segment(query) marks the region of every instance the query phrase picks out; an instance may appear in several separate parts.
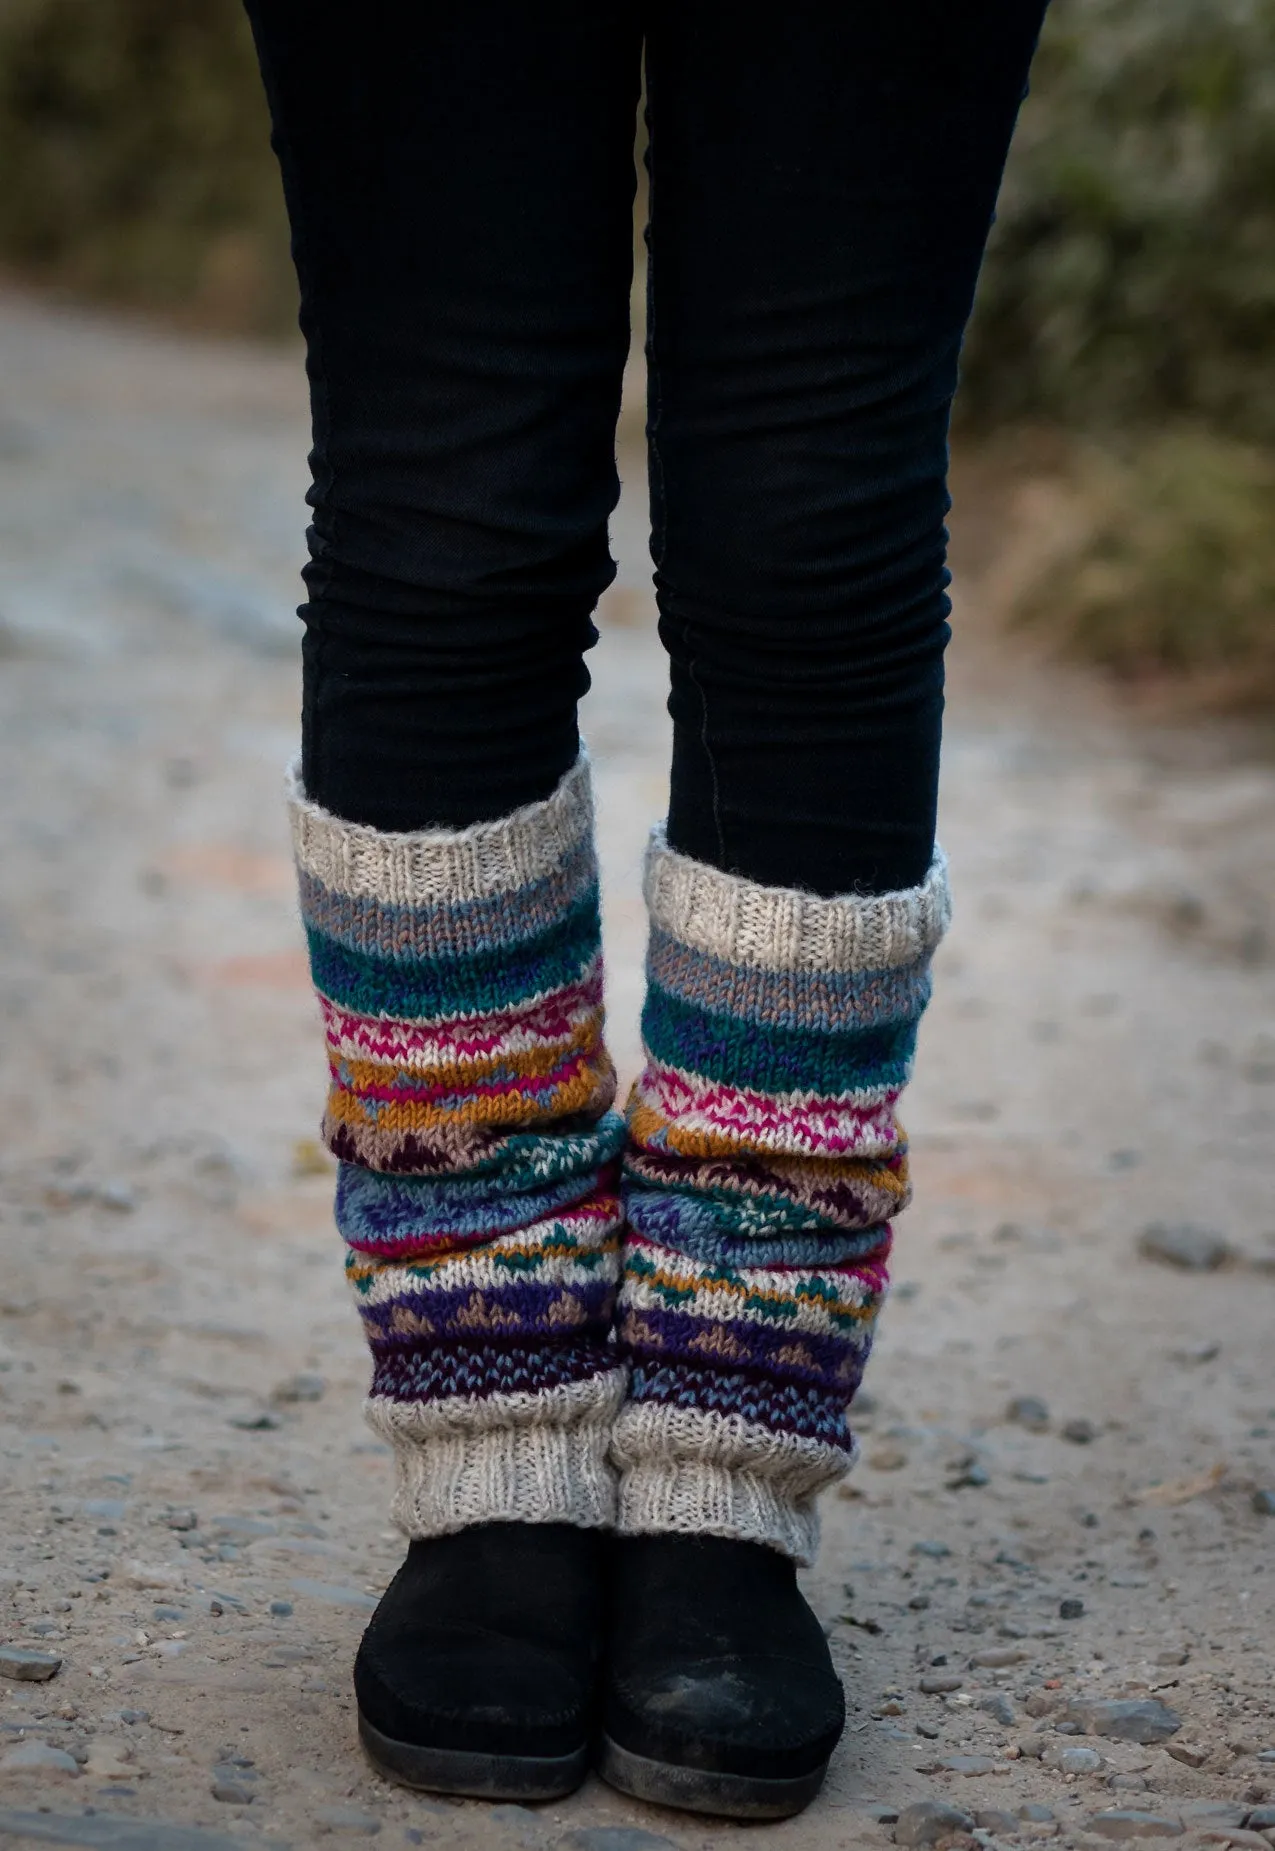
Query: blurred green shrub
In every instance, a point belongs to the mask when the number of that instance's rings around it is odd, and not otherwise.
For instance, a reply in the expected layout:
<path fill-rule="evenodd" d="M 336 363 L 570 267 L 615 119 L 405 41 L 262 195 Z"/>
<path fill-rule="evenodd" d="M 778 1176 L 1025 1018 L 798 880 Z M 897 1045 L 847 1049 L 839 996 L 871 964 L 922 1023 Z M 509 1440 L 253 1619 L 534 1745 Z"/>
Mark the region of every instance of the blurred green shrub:
<path fill-rule="evenodd" d="M 1275 452 L 1188 426 L 1176 426 L 1118 448 L 1080 441 L 1060 484 L 1064 518 L 1051 522 L 1054 538 L 1040 545 L 1033 572 L 1016 602 L 1015 621 L 1041 627 L 1067 651 L 1131 679 L 1174 677 L 1188 681 L 1195 702 L 1239 711 L 1275 708 Z"/>
<path fill-rule="evenodd" d="M 1096 431 L 1181 413 L 1246 438 L 1275 443 L 1275 0 L 1053 0 L 1012 153 L 964 356 L 959 418 L 975 430 L 1031 417 Z"/>
<path fill-rule="evenodd" d="M 278 176 L 268 145 L 268 123 L 249 32 L 239 0 L 0 0 L 0 262 L 32 278 L 103 298 L 130 302 L 229 330 L 275 330 L 295 320 L 295 297 Z"/>

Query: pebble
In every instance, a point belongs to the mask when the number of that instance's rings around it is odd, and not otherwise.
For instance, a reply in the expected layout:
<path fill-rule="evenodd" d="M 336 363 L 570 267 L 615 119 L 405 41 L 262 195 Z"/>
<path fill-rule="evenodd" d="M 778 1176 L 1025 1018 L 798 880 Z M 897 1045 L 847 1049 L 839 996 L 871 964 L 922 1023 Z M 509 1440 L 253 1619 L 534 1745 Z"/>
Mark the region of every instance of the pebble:
<path fill-rule="evenodd" d="M 244 1851 L 244 1841 L 237 1837 L 161 1820 L 122 1819 L 104 1814 L 59 1814 L 48 1811 L 0 1810 L 0 1834 L 11 1835 L 22 1841 L 48 1842 L 63 1846 L 79 1846 L 98 1851 Z"/>
<path fill-rule="evenodd" d="M 139 1589 L 164 1588 L 180 1588 L 185 1585 L 186 1575 L 184 1567 L 177 1563 L 162 1563 L 150 1564 L 137 1560 L 128 1563 L 124 1578 L 126 1585 Z"/>
<path fill-rule="evenodd" d="M 1035 1824 L 1047 1824 L 1055 1822 L 1056 1816 L 1052 1808 L 1042 1803 L 1025 1803 L 1018 1808 L 1018 1818 L 1026 1823 Z"/>
<path fill-rule="evenodd" d="M 1244 1827 L 1249 1821 L 1249 1809 L 1242 1804 L 1210 1800 L 1198 1800 L 1184 1803 L 1179 1809 L 1183 1822 L 1189 1826 L 1202 1825 Z"/>
<path fill-rule="evenodd" d="M 269 1607 L 270 1614 L 275 1617 L 290 1617 L 294 1611 L 293 1604 L 287 1600 L 277 1599 L 271 1601 Z"/>
<path fill-rule="evenodd" d="M 1030 1734 L 1018 1739 L 1017 1746 L 1021 1756 L 1025 1758 L 1040 1759 L 1051 1743 L 1052 1738 L 1043 1734 Z"/>
<path fill-rule="evenodd" d="M 1099 1773 L 1104 1765 L 1103 1758 L 1097 1751 L 1090 1748 L 1066 1745 L 1052 1745 L 1042 1756 L 1042 1764 L 1066 1775 L 1077 1775 Z"/>
<path fill-rule="evenodd" d="M 6 1772 L 38 1771 L 42 1773 L 63 1773 L 74 1775 L 78 1773 L 78 1765 L 73 1756 L 39 1739 L 32 1739 L 23 1742 L 6 1752 L 0 1759 L 0 1769 Z"/>
<path fill-rule="evenodd" d="M 1085 1609 L 1083 1600 L 1075 1597 L 1062 1599 L 1059 1608 L 1059 1617 L 1065 1620 L 1073 1620 L 1083 1617 Z"/>
<path fill-rule="evenodd" d="M 1017 1718 L 1012 1701 L 1005 1692 L 991 1692 L 978 1699 L 977 1708 L 991 1716 L 995 1721 L 1006 1727 L 1012 1726 Z"/>
<path fill-rule="evenodd" d="M 1146 1745 L 1164 1743 L 1182 1727 L 1180 1715 L 1157 1699 L 1116 1700 L 1078 1699 L 1067 1704 L 1065 1718 L 1089 1734 Z"/>
<path fill-rule="evenodd" d="M 322 1375 L 311 1372 L 301 1372 L 278 1383 L 272 1391 L 271 1399 L 276 1402 L 288 1404 L 318 1402 L 325 1395 L 326 1381 Z"/>
<path fill-rule="evenodd" d="M 271 1647 L 265 1654 L 261 1662 L 268 1668 L 280 1668 L 289 1667 L 312 1659 L 314 1655 L 308 1646 L 282 1644 Z"/>
<path fill-rule="evenodd" d="M 975 1828 L 995 1834 L 1008 1835 L 1016 1833 L 1019 1828 L 1019 1821 L 1014 1814 L 1001 1809 L 983 1809 L 975 1812 L 974 1817 Z"/>
<path fill-rule="evenodd" d="M 1109 1777 L 1107 1785 L 1114 1791 L 1143 1792 L 1147 1790 L 1148 1783 L 1142 1775 L 1133 1773 L 1118 1773 Z"/>
<path fill-rule="evenodd" d="M 1275 1516 L 1275 1489 L 1265 1488 L 1259 1488 L 1253 1492 L 1251 1502 L 1252 1508 L 1257 1514 L 1267 1516 Z"/>
<path fill-rule="evenodd" d="M 1154 1223 L 1145 1228 L 1138 1241 L 1138 1250 L 1142 1257 L 1186 1270 L 1199 1271 L 1215 1270 L 1233 1256 L 1233 1251 L 1227 1239 L 1216 1231 L 1190 1223 Z"/>
<path fill-rule="evenodd" d="M 1177 1648 L 1171 1648 L 1158 1652 L 1155 1656 L 1155 1663 L 1160 1666 L 1177 1667 L 1185 1665 L 1189 1660 L 1189 1654 L 1185 1649 Z"/>
<path fill-rule="evenodd" d="M 855 1807 L 860 1814 L 876 1823 L 885 1824 L 894 1824 L 899 1816 L 899 1808 L 895 1805 L 887 1803 L 871 1802 Z"/>
<path fill-rule="evenodd" d="M 1050 1413 L 1047 1403 L 1038 1397 L 1028 1395 L 1017 1397 L 1009 1402 L 1006 1412 L 1006 1420 L 1033 1432 L 1044 1432 L 1049 1426 Z"/>
<path fill-rule="evenodd" d="M 922 1540 L 913 1543 L 911 1547 L 911 1553 L 935 1560 L 947 1558 L 951 1555 L 951 1549 L 945 1542 L 933 1540 Z"/>
<path fill-rule="evenodd" d="M 1265 1831 L 1275 1830 L 1275 1805 L 1264 1804 L 1256 1807 L 1249 1811 L 1244 1821 L 1247 1829 Z"/>
<path fill-rule="evenodd" d="M 190 1532 L 198 1528 L 198 1516 L 193 1508 L 173 1508 L 169 1507 L 163 1518 L 164 1525 L 173 1531 L 183 1533 Z"/>
<path fill-rule="evenodd" d="M 597 1826 L 574 1828 L 556 1841 L 557 1851 L 679 1851 L 670 1839 L 640 1827 Z"/>
<path fill-rule="evenodd" d="M 137 1776 L 141 1770 L 127 1759 L 130 1752 L 100 1738 L 89 1747 L 86 1763 L 86 1771 L 98 1778 L 108 1780 L 130 1779 Z"/>
<path fill-rule="evenodd" d="M 973 1654 L 970 1661 L 972 1666 L 991 1669 L 1008 1668 L 1024 1662 L 1030 1656 L 1021 1646 L 1012 1646 L 987 1647 Z"/>
<path fill-rule="evenodd" d="M 282 1425 L 281 1416 L 267 1409 L 249 1411 L 231 1416 L 228 1423 L 234 1428 L 248 1432 L 276 1430 Z"/>
<path fill-rule="evenodd" d="M 313 1816 L 316 1825 L 325 1832 L 346 1831 L 372 1836 L 380 1833 L 383 1822 L 375 1815 L 348 1807 L 319 1808 Z"/>
<path fill-rule="evenodd" d="M 917 1847 L 933 1845 L 940 1839 L 957 1832 L 971 1833 L 976 1825 L 973 1816 L 942 1801 L 924 1800 L 913 1804 L 901 1811 L 895 1826 L 894 1842 L 901 1847 Z"/>
<path fill-rule="evenodd" d="M 972 1777 L 1002 1773 L 1006 1774 L 1010 1771 L 1008 1765 L 989 1756 L 971 1755 L 952 1755 L 941 1758 L 938 1764 L 941 1769 L 967 1777 Z"/>
<path fill-rule="evenodd" d="M 959 1691 L 963 1686 L 965 1680 L 960 1675 L 944 1672 L 925 1674 L 920 1678 L 918 1688 L 922 1694 L 933 1695 L 941 1695 Z"/>
<path fill-rule="evenodd" d="M 19 1681 L 45 1682 L 53 1678 L 62 1667 L 63 1661 L 61 1656 L 15 1646 L 0 1646 L 0 1676 Z"/>
<path fill-rule="evenodd" d="M 1166 1743 L 1166 1751 L 1173 1759 L 1186 1766 L 1194 1769 L 1202 1767 L 1209 1758 L 1209 1750 L 1201 1745 L 1182 1741 Z"/>
<path fill-rule="evenodd" d="M 1085 1829 L 1089 1832 L 1108 1839 L 1119 1841 L 1153 1837 L 1174 1837 L 1183 1835 L 1184 1828 L 1179 1820 L 1170 1816 L 1135 1810 L 1116 1809 L 1092 1815 L 1086 1822 Z"/>
<path fill-rule="evenodd" d="M 1061 1429 L 1062 1437 L 1074 1444 L 1090 1444 L 1097 1436 L 1098 1430 L 1095 1424 L 1086 1418 L 1073 1418 L 1066 1422 Z"/>

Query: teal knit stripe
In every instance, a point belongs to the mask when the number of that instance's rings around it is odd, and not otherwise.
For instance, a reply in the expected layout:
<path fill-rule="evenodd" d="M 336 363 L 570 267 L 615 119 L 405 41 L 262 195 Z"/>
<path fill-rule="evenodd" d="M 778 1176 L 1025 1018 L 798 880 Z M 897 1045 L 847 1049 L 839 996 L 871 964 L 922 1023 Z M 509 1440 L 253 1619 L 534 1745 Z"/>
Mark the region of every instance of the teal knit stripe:
<path fill-rule="evenodd" d="M 776 1095 L 810 1091 L 823 1097 L 901 1088 L 908 1078 L 917 1035 L 918 1017 L 844 1033 L 764 1027 L 729 1016 L 712 1014 L 652 986 L 648 990 L 642 1018 L 643 1039 L 649 1054 L 666 1065 L 723 1084 Z"/>

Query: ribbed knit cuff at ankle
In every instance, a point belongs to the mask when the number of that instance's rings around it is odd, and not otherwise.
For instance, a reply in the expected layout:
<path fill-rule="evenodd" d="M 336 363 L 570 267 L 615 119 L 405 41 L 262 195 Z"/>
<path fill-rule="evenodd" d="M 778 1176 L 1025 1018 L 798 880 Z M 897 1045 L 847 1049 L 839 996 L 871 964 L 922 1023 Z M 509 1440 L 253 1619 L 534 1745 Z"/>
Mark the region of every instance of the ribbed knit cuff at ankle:
<path fill-rule="evenodd" d="M 442 1535 L 484 1522 L 565 1523 L 584 1528 L 610 1528 L 615 1517 L 616 1479 L 607 1457 L 612 1424 L 624 1390 L 624 1371 L 539 1392 L 407 1404 L 373 1396 L 365 1408 L 369 1426 L 393 1448 L 397 1476 L 391 1515 L 411 1539 Z"/>
<path fill-rule="evenodd" d="M 628 1403 L 620 1412 L 612 1442 L 612 1457 L 620 1469 L 616 1527 L 621 1534 L 673 1532 L 719 1536 L 765 1544 L 806 1565 L 814 1560 L 820 1535 L 816 1495 L 850 1469 L 854 1453 L 707 1409 L 675 1408 L 647 1403 Z"/>

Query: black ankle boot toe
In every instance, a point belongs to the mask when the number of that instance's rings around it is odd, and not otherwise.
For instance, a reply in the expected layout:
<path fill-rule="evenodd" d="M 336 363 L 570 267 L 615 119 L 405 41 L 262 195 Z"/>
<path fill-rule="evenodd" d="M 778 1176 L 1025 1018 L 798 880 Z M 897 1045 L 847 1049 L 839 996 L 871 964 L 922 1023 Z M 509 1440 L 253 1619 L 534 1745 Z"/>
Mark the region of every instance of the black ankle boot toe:
<path fill-rule="evenodd" d="M 615 1546 L 611 1593 L 612 1609 L 599 1770 L 611 1784 L 636 1797 L 690 1810 L 744 1818 L 784 1817 L 799 1811 L 816 1795 L 844 1726 L 844 1697 L 821 1627 L 799 1591 L 792 1562 L 762 1545 L 709 1537 L 659 1535 L 620 1539 Z"/>
<path fill-rule="evenodd" d="M 560 1525 L 489 1524 L 414 1543 L 367 1628 L 353 1667 L 360 1735 L 366 1751 L 379 1770 L 405 1786 L 478 1797 L 523 1800 L 559 1798 L 578 1787 L 587 1769 L 600 1629 L 600 1539 L 595 1533 Z"/>

